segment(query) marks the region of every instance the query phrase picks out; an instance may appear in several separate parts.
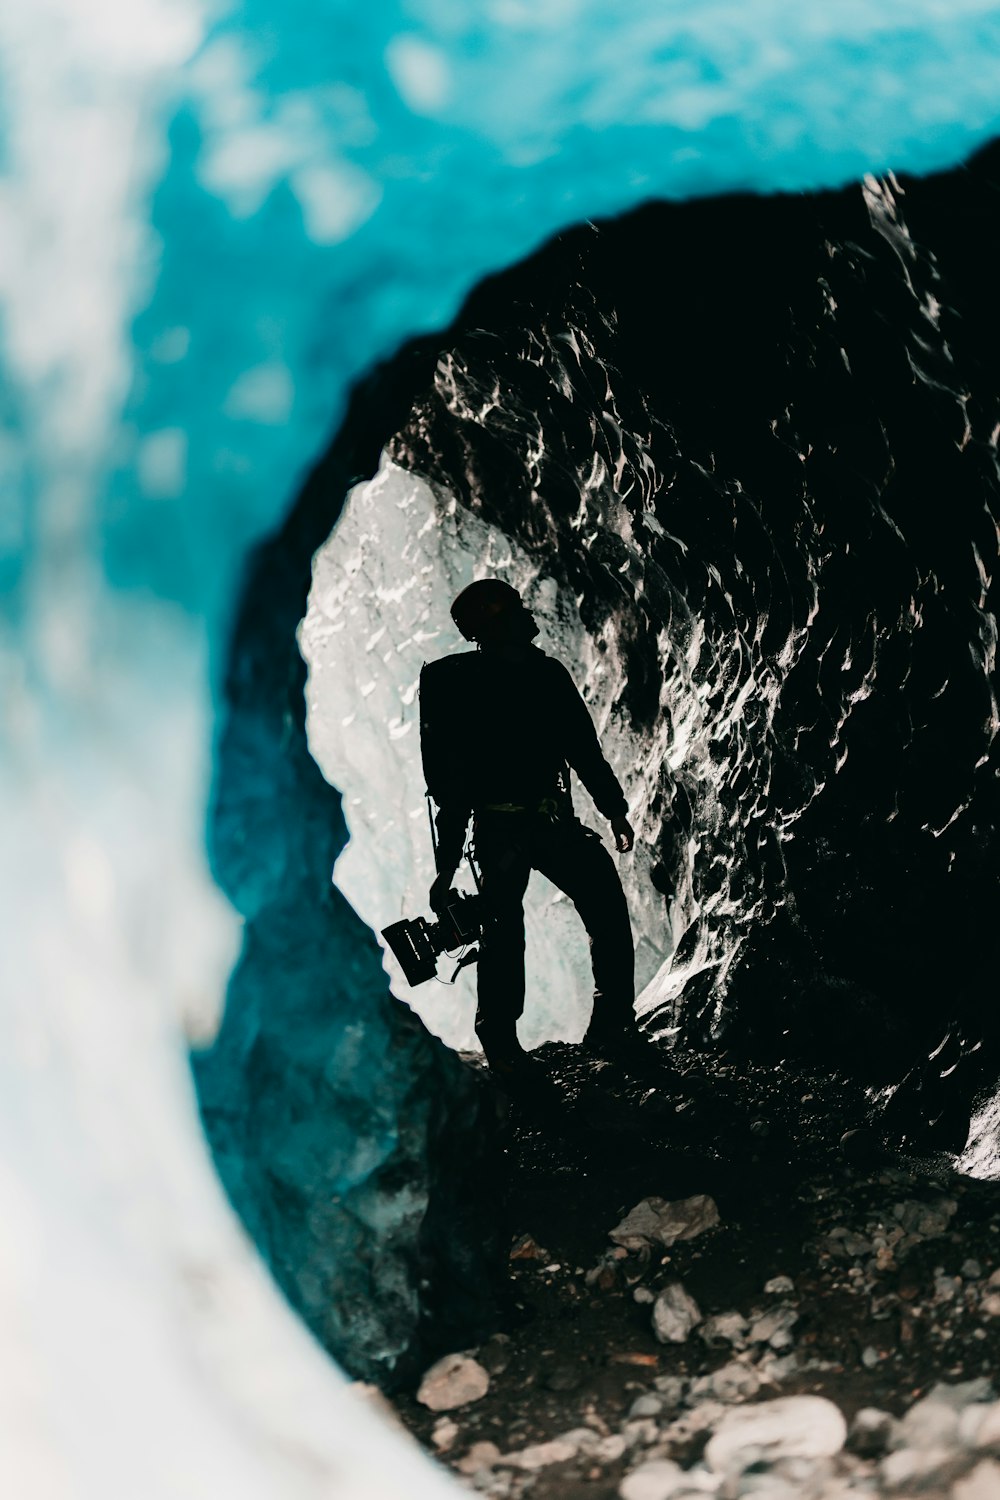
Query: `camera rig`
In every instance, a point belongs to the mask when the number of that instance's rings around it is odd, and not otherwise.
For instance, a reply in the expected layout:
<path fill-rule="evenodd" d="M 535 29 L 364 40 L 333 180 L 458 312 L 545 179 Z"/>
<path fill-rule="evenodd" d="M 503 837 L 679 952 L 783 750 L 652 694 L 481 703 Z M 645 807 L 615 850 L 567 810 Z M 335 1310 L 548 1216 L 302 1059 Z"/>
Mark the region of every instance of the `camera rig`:
<path fill-rule="evenodd" d="M 407 983 L 414 987 L 436 976 L 438 956 L 476 942 L 481 934 L 480 908 L 482 900 L 478 894 L 463 894 L 454 892 L 439 920 L 430 923 L 423 917 L 402 920 L 382 929 L 382 936 L 402 967 Z M 478 949 L 473 949 L 461 957 L 455 972 L 478 958 Z"/>
<path fill-rule="evenodd" d="M 463 948 L 468 950 L 459 957 L 453 979 L 462 968 L 476 961 L 479 955 L 478 948 L 470 948 L 482 935 L 481 902 L 481 876 L 468 846 L 465 852 L 476 887 L 474 895 L 451 891 L 443 913 L 433 922 L 421 917 L 398 921 L 381 930 L 382 937 L 402 967 L 407 983 L 413 987 L 437 976 L 437 960 L 441 954 Z M 427 799 L 433 851 L 437 863 L 437 842 L 430 795 Z"/>

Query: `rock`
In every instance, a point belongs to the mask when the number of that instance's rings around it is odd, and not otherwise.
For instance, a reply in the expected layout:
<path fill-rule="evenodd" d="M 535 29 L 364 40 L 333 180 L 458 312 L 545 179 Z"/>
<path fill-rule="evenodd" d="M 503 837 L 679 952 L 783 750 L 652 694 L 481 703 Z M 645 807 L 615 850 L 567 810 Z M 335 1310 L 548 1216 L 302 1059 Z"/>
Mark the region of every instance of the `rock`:
<path fill-rule="evenodd" d="M 652 1418 L 637 1418 L 627 1420 L 622 1427 L 621 1432 L 627 1448 L 649 1447 L 657 1441 L 660 1435 L 656 1421 Z"/>
<path fill-rule="evenodd" d="M 508 1368 L 512 1357 L 512 1341 L 509 1335 L 497 1332 L 478 1350 L 478 1361 L 491 1376 L 500 1375 Z"/>
<path fill-rule="evenodd" d="M 453 1445 L 459 1433 L 459 1428 L 453 1420 L 447 1417 L 442 1417 L 434 1426 L 432 1433 L 432 1441 L 435 1448 L 440 1452 L 447 1452 Z"/>
<path fill-rule="evenodd" d="M 885 1487 L 891 1489 L 915 1488 L 943 1483 L 954 1474 L 961 1461 L 955 1449 L 945 1446 L 919 1448 L 903 1448 L 892 1453 L 882 1461 L 879 1467 L 879 1477 Z"/>
<path fill-rule="evenodd" d="M 599 1463 L 608 1464 L 615 1462 L 624 1455 L 627 1445 L 625 1439 L 620 1433 L 601 1435 L 591 1427 L 578 1427 L 559 1435 L 566 1441 L 575 1444 L 578 1453 Z"/>
<path fill-rule="evenodd" d="M 536 1471 L 557 1463 L 569 1461 L 575 1457 L 579 1450 L 578 1445 L 567 1436 L 562 1436 L 542 1443 L 531 1445 L 520 1451 L 501 1456 L 498 1462 L 504 1466 L 516 1468 L 529 1472 Z"/>
<path fill-rule="evenodd" d="M 857 1411 L 850 1425 L 847 1444 L 851 1451 L 865 1458 L 878 1457 L 884 1454 L 891 1445 L 896 1423 L 890 1414 L 877 1408 L 867 1407 Z"/>
<path fill-rule="evenodd" d="M 759 1361 L 757 1365 L 758 1372 L 762 1378 L 773 1384 L 778 1384 L 790 1378 L 800 1370 L 800 1363 L 794 1352 L 783 1356 L 768 1352 Z M 815 1361 L 809 1361 L 801 1368 L 829 1368 L 829 1366 L 819 1366 Z"/>
<path fill-rule="evenodd" d="M 960 1419 L 965 1409 L 984 1401 L 993 1393 L 989 1379 L 980 1378 L 970 1381 L 951 1385 L 944 1383 L 936 1384 L 926 1396 L 912 1406 L 897 1425 L 893 1445 L 897 1448 L 921 1449 L 954 1444 L 959 1440 Z"/>
<path fill-rule="evenodd" d="M 543 1384 L 546 1389 L 555 1392 L 568 1392 L 577 1389 L 583 1381 L 583 1370 L 578 1366 L 568 1362 L 560 1362 L 547 1369 L 543 1375 Z"/>
<path fill-rule="evenodd" d="M 660 1415 L 663 1410 L 664 1402 L 661 1396 L 651 1393 L 646 1393 L 636 1398 L 628 1412 L 629 1419 L 653 1417 Z"/>
<path fill-rule="evenodd" d="M 951 1218 L 957 1210 L 957 1204 L 954 1200 L 944 1198 L 931 1205 L 915 1200 L 908 1200 L 894 1205 L 892 1213 L 905 1231 L 922 1238 L 935 1237 L 946 1232 Z"/>
<path fill-rule="evenodd" d="M 771 1462 L 784 1457 L 821 1458 L 837 1453 L 843 1446 L 847 1433 L 846 1422 L 838 1407 L 825 1398 L 814 1396 L 789 1396 L 751 1406 L 731 1408 L 723 1415 L 705 1449 L 705 1458 L 709 1468 L 718 1473 L 745 1468 L 760 1461 Z"/>
<path fill-rule="evenodd" d="M 699 1337 L 710 1347 L 718 1347 L 728 1345 L 738 1348 L 744 1347 L 750 1325 L 739 1311 L 730 1311 L 712 1316 L 705 1320 L 699 1329 Z"/>
<path fill-rule="evenodd" d="M 726 1414 L 728 1408 L 717 1400 L 705 1399 L 683 1412 L 665 1427 L 661 1427 L 660 1440 L 669 1447 L 651 1456 L 667 1456 L 671 1448 L 685 1447 L 699 1439 L 704 1439 Z"/>
<path fill-rule="evenodd" d="M 795 1289 L 792 1279 L 788 1275 L 780 1274 L 766 1281 L 763 1289 L 764 1293 L 770 1295 L 785 1295 L 793 1293 Z"/>
<path fill-rule="evenodd" d="M 980 1449 L 1000 1449 L 1000 1402 L 985 1404 L 977 1404 L 966 1408 L 961 1414 L 959 1421 L 959 1437 L 968 1446 Z"/>
<path fill-rule="evenodd" d="M 983 1460 L 966 1475 L 955 1481 L 950 1492 L 950 1500 L 996 1500 L 1000 1493 L 1000 1464 L 993 1460 Z"/>
<path fill-rule="evenodd" d="M 868 1369 L 874 1368 L 879 1363 L 880 1359 L 879 1351 L 873 1345 L 868 1345 L 863 1350 L 860 1357 L 862 1365 Z"/>
<path fill-rule="evenodd" d="M 601 1291 L 611 1291 L 618 1282 L 618 1271 L 615 1265 L 604 1262 L 600 1262 L 586 1272 L 584 1280 L 587 1287 Z"/>
<path fill-rule="evenodd" d="M 668 1459 L 658 1459 L 642 1464 L 623 1479 L 618 1492 L 622 1500 L 667 1500 L 686 1484 L 687 1475 L 679 1465 Z"/>
<path fill-rule="evenodd" d="M 500 1451 L 495 1443 L 488 1441 L 479 1441 L 472 1445 L 468 1451 L 456 1465 L 459 1472 L 468 1475 L 491 1469 L 499 1460 L 501 1456 Z"/>
<path fill-rule="evenodd" d="M 681 1343 L 685 1342 L 693 1328 L 701 1322 L 701 1313 L 693 1298 L 689 1295 L 680 1282 L 674 1282 L 667 1285 L 657 1297 L 653 1309 L 653 1331 L 660 1343 Z"/>
<path fill-rule="evenodd" d="M 971 1258 L 967 1258 L 963 1263 L 961 1267 L 961 1276 L 967 1280 L 976 1280 L 981 1279 L 983 1273 L 981 1264 L 978 1260 Z"/>
<path fill-rule="evenodd" d="M 750 1399 L 759 1392 L 761 1384 L 760 1376 L 754 1366 L 734 1361 L 721 1367 L 714 1372 L 698 1379 L 692 1384 L 692 1397 L 699 1399 L 708 1396 L 726 1403 L 734 1403 Z"/>
<path fill-rule="evenodd" d="M 509 1261 L 539 1261 L 548 1260 L 548 1251 L 539 1246 L 530 1234 L 524 1233 L 514 1243 L 509 1253 Z"/>
<path fill-rule="evenodd" d="M 996 1317 L 1000 1316 L 1000 1294 L 992 1292 L 984 1296 L 980 1304 L 980 1309 L 985 1316 L 992 1317 Z"/>
<path fill-rule="evenodd" d="M 688 1386 L 688 1382 L 685 1377 L 674 1375 L 657 1376 L 654 1382 L 654 1387 L 661 1397 L 665 1411 L 674 1411 L 683 1403 Z"/>
<path fill-rule="evenodd" d="M 754 1317 L 749 1327 L 747 1341 L 752 1344 L 768 1344 L 777 1350 L 788 1348 L 792 1341 L 791 1329 L 799 1317 L 798 1310 L 788 1304 L 782 1303 Z"/>
<path fill-rule="evenodd" d="M 489 1373 L 475 1360 L 463 1354 L 450 1354 L 442 1358 L 425 1373 L 417 1393 L 417 1400 L 432 1411 L 447 1411 L 480 1399 L 488 1392 L 490 1381 Z"/>
<path fill-rule="evenodd" d="M 688 1240 L 720 1223 L 717 1207 L 713 1199 L 706 1195 L 697 1195 L 683 1200 L 669 1201 L 657 1196 L 643 1199 L 609 1234 L 610 1238 L 627 1250 L 640 1250 L 655 1245 L 670 1247 L 679 1240 Z"/>
<path fill-rule="evenodd" d="M 635 1302 L 641 1305 L 652 1305 L 655 1301 L 655 1294 L 649 1286 L 640 1285 L 635 1287 L 633 1294 L 633 1298 Z"/>

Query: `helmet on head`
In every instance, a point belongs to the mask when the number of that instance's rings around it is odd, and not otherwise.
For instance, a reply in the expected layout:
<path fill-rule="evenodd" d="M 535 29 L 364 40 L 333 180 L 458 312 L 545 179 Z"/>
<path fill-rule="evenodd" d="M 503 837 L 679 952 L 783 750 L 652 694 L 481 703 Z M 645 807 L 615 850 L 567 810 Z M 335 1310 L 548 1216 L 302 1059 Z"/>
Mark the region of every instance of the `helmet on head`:
<path fill-rule="evenodd" d="M 475 581 L 459 593 L 451 607 L 451 617 L 465 639 L 471 641 L 479 641 L 484 630 L 488 631 L 491 620 L 508 608 L 521 602 L 518 591 L 502 580 L 493 578 Z"/>

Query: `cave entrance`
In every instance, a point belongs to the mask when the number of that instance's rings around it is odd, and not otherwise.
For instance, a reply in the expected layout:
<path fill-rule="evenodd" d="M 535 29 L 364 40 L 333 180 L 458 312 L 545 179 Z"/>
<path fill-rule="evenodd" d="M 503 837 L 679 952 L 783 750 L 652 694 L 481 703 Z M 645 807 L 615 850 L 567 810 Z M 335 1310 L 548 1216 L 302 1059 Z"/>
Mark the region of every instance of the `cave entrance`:
<path fill-rule="evenodd" d="M 315 556 L 308 609 L 299 631 L 299 645 L 308 664 L 307 727 L 310 750 L 328 780 L 342 792 L 350 840 L 337 862 L 333 878 L 364 921 L 376 932 L 395 920 L 424 911 L 434 867 L 419 752 L 417 681 L 422 661 L 467 647 L 447 613 L 452 598 L 476 576 L 501 576 L 522 591 L 543 629 L 539 644 L 569 666 L 601 728 L 605 749 L 642 813 L 648 799 L 641 777 L 650 753 L 613 714 L 623 664 L 596 647 L 580 620 L 578 608 L 530 555 L 497 528 L 460 507 L 457 500 L 384 456 L 376 478 L 352 488 L 332 535 Z M 528 1049 L 550 1040 L 580 1041 L 590 1017 L 592 984 L 586 941 L 573 907 L 556 889 L 534 874 L 525 903 L 529 1003 L 519 1029 Z M 474 1031 L 475 970 L 449 982 L 456 960 L 442 958 L 439 981 L 409 988 L 391 951 L 384 956 L 395 994 L 411 1006 L 433 1033 L 455 1049 L 479 1050 Z M 639 1005 L 669 958 L 671 920 L 648 876 L 654 856 L 642 842 L 633 857 L 621 862 L 635 928 Z M 584 795 L 576 799 L 581 820 L 605 834 L 604 825 Z M 458 740 L 465 733 L 461 703 L 455 703 L 452 730 Z M 459 888 L 474 889 L 467 865 L 462 865 Z"/>

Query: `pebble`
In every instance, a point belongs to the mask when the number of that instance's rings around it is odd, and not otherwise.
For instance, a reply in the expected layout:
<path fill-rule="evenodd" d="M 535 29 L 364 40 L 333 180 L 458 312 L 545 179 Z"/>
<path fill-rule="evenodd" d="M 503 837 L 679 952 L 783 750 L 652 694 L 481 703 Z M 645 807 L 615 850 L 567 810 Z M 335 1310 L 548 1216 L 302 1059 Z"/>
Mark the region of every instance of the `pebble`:
<path fill-rule="evenodd" d="M 668 1459 L 656 1459 L 641 1465 L 624 1478 L 618 1492 L 622 1500 L 666 1500 L 685 1485 L 687 1477 L 679 1465 Z"/>
<path fill-rule="evenodd" d="M 967 1258 L 963 1263 L 961 1267 L 961 1276 L 967 1280 L 977 1280 L 981 1278 L 983 1274 L 982 1266 L 979 1261 L 973 1258 Z"/>
<path fill-rule="evenodd" d="M 627 1449 L 635 1449 L 641 1447 L 649 1448 L 659 1440 L 660 1433 L 656 1420 L 652 1418 L 637 1418 L 624 1421 L 621 1431 Z"/>
<path fill-rule="evenodd" d="M 740 1348 L 744 1347 L 750 1325 L 739 1311 L 729 1311 L 709 1317 L 704 1321 L 699 1329 L 699 1337 L 710 1347 L 717 1347 L 727 1344 Z"/>
<path fill-rule="evenodd" d="M 616 1462 L 624 1455 L 627 1446 L 624 1437 L 620 1434 L 612 1434 L 596 1441 L 591 1448 L 587 1449 L 588 1454 L 600 1462 L 609 1464 Z"/>
<path fill-rule="evenodd" d="M 539 1245 L 530 1234 L 525 1233 L 515 1241 L 509 1253 L 510 1261 L 529 1260 L 548 1260 L 548 1252 Z"/>
<path fill-rule="evenodd" d="M 793 1293 L 795 1289 L 792 1279 L 788 1275 L 780 1274 L 766 1281 L 763 1290 L 766 1295 L 785 1295 Z"/>
<path fill-rule="evenodd" d="M 451 1448 L 459 1434 L 459 1428 L 453 1420 L 447 1417 L 443 1417 L 435 1423 L 432 1433 L 432 1441 L 436 1449 L 440 1452 L 446 1452 Z"/>
<path fill-rule="evenodd" d="M 752 1398 L 759 1392 L 761 1385 L 760 1376 L 753 1366 L 735 1360 L 713 1372 L 696 1380 L 692 1387 L 692 1398 L 708 1396 L 726 1403 L 734 1403 Z"/>
<path fill-rule="evenodd" d="M 675 1409 L 682 1404 L 687 1389 L 688 1383 L 685 1377 L 674 1375 L 663 1375 L 655 1378 L 654 1385 L 656 1391 L 660 1394 L 666 1409 Z"/>
<path fill-rule="evenodd" d="M 655 1301 L 655 1293 L 647 1286 L 641 1285 L 635 1287 L 633 1294 L 633 1298 L 635 1302 L 641 1305 L 652 1305 Z"/>
<path fill-rule="evenodd" d="M 904 1448 L 890 1454 L 879 1466 L 879 1476 L 884 1486 L 890 1489 L 901 1489 L 910 1485 L 918 1489 L 944 1478 L 949 1469 L 954 1469 L 956 1461 L 955 1450 L 942 1446 L 920 1448 Z"/>
<path fill-rule="evenodd" d="M 502 1374 L 509 1366 L 512 1356 L 512 1341 L 510 1335 L 498 1333 L 491 1336 L 479 1350 L 477 1355 L 478 1361 L 491 1376 Z"/>
<path fill-rule="evenodd" d="M 500 1450 L 495 1443 L 488 1441 L 480 1441 L 473 1444 L 455 1467 L 462 1473 L 468 1475 L 491 1469 L 499 1460 L 501 1456 Z"/>
<path fill-rule="evenodd" d="M 503 1455 L 498 1461 L 506 1467 L 513 1467 L 529 1472 L 536 1471 L 554 1464 L 568 1461 L 576 1456 L 579 1450 L 577 1443 L 564 1436 L 555 1438 L 543 1443 L 531 1445 L 520 1451 Z"/>
<path fill-rule="evenodd" d="M 463 1354 L 451 1354 L 443 1357 L 425 1373 L 417 1393 L 417 1401 L 433 1411 L 447 1411 L 480 1399 L 487 1393 L 490 1383 L 489 1373 L 475 1360 Z"/>
<path fill-rule="evenodd" d="M 896 1424 L 890 1413 L 871 1407 L 858 1409 L 851 1423 L 848 1438 L 848 1447 L 855 1453 L 863 1457 L 878 1457 L 885 1453 L 891 1443 Z"/>
<path fill-rule="evenodd" d="M 778 1384 L 796 1374 L 800 1367 L 800 1362 L 794 1352 L 783 1356 L 768 1353 L 759 1362 L 757 1367 L 762 1378 L 766 1378 L 771 1383 Z M 816 1361 L 809 1361 L 801 1368 L 830 1368 L 830 1366 L 817 1365 Z"/>
<path fill-rule="evenodd" d="M 662 1397 L 652 1393 L 645 1393 L 637 1398 L 632 1404 L 628 1413 L 629 1419 L 653 1417 L 660 1415 L 663 1410 L 664 1404 Z"/>
<path fill-rule="evenodd" d="M 960 1442 L 971 1446 L 978 1424 L 993 1407 L 985 1404 L 992 1393 L 992 1386 L 985 1377 L 957 1384 L 938 1383 L 908 1411 L 896 1426 L 892 1447 L 899 1449 L 918 1450 L 954 1446 Z M 984 1414 L 977 1418 L 977 1410 Z"/>
<path fill-rule="evenodd" d="M 754 1405 L 731 1408 L 723 1415 L 705 1449 L 705 1460 L 712 1471 L 723 1473 L 763 1461 L 771 1463 L 783 1457 L 825 1457 L 841 1451 L 847 1435 L 846 1422 L 838 1407 L 824 1397 L 800 1395 L 780 1398 Z"/>
<path fill-rule="evenodd" d="M 765 1343 L 776 1349 L 787 1349 L 792 1342 L 791 1329 L 799 1317 L 797 1309 L 787 1304 L 778 1304 L 773 1308 L 755 1317 L 749 1327 L 747 1338 L 749 1343 L 756 1344 Z"/>
<path fill-rule="evenodd" d="M 685 1342 L 693 1328 L 701 1322 L 701 1313 L 696 1303 L 680 1282 L 673 1282 L 664 1288 L 657 1297 L 653 1309 L 653 1328 L 656 1338 L 662 1343 L 681 1343 Z"/>

